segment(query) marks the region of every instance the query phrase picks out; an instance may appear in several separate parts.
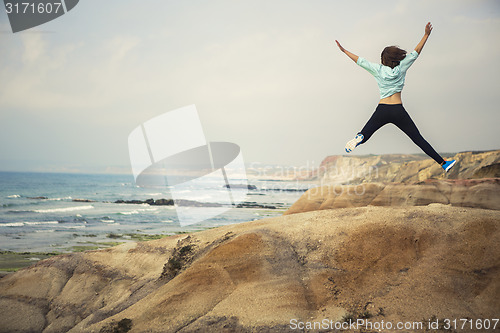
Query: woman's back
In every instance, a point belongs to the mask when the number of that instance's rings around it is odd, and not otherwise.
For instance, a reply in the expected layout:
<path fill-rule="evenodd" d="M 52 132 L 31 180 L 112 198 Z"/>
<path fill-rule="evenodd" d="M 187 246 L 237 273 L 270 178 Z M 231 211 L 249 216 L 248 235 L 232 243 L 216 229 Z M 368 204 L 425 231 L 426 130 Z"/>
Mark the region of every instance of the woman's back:
<path fill-rule="evenodd" d="M 404 86 L 406 73 L 409 68 L 418 57 L 418 53 L 414 51 L 404 57 L 398 65 L 393 68 L 380 64 L 371 63 L 362 57 L 358 57 L 357 64 L 372 74 L 375 78 L 379 87 L 381 101 L 388 97 L 401 92 Z"/>

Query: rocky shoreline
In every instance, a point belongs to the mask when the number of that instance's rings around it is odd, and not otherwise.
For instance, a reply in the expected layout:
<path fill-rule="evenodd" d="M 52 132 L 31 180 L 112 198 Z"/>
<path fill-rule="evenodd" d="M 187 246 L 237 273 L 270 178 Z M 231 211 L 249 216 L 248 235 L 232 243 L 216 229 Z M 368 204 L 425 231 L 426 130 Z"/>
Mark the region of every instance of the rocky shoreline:
<path fill-rule="evenodd" d="M 149 198 L 144 200 L 136 199 L 127 200 L 119 199 L 111 202 L 106 200 L 105 203 L 128 204 L 135 204 L 139 205 L 146 204 L 152 206 L 173 206 L 173 205 L 189 207 L 226 207 L 246 208 L 269 209 L 280 209 L 284 208 L 283 203 L 277 203 L 273 205 L 265 204 L 260 204 L 254 201 L 247 201 L 234 205 L 236 206 L 222 204 L 213 202 L 202 202 L 184 199 L 175 199 L 177 200 L 162 198 L 159 199 Z M 308 188 L 263 188 L 259 191 L 270 192 L 306 192 Z M 248 195 L 265 195 L 262 193 L 253 192 L 259 189 L 254 185 L 227 185 L 224 187 L 239 188 L 248 188 L 249 192 Z M 74 202 L 87 203 L 97 202 L 94 200 L 79 198 L 70 200 Z M 47 199 L 47 197 L 32 197 L 28 199 L 38 199 L 40 200 Z"/>
<path fill-rule="evenodd" d="M 203 202 L 194 201 L 192 200 L 178 199 L 174 201 L 173 199 L 159 199 L 155 200 L 152 198 L 144 200 L 117 200 L 113 203 L 120 204 L 147 204 L 153 206 L 173 206 L 174 204 L 178 206 L 199 207 L 234 207 L 231 205 L 225 205 L 217 203 Z M 248 208 L 269 209 L 273 209 L 284 208 L 277 205 L 267 205 L 259 204 L 256 202 L 249 202 L 245 201 L 234 206 L 236 208 Z"/>

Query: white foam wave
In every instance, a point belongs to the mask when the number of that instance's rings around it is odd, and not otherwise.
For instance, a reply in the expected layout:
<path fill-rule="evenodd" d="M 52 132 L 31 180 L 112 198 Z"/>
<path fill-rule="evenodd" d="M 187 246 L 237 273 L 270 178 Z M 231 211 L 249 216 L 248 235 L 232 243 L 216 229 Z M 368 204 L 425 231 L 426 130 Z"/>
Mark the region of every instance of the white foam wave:
<path fill-rule="evenodd" d="M 5 223 L 1 223 L 0 226 L 7 227 L 16 227 L 28 225 L 42 225 L 53 224 L 57 224 L 60 222 L 56 221 L 37 221 L 35 222 L 19 222 Z"/>
<path fill-rule="evenodd" d="M 106 223 L 113 223 L 116 221 L 109 219 L 111 220 L 106 220 L 102 219 L 104 220 L 100 220 L 101 222 Z"/>
<path fill-rule="evenodd" d="M 74 211 L 81 210 L 85 210 L 92 209 L 95 207 L 91 205 L 87 205 L 85 206 L 77 206 L 61 208 L 45 209 L 38 210 L 34 210 L 34 212 L 41 213 L 45 213 L 64 212 Z"/>
<path fill-rule="evenodd" d="M 117 214 L 124 215 L 128 215 L 139 214 L 139 211 L 135 210 L 134 211 L 124 212 L 120 212 Z"/>
<path fill-rule="evenodd" d="M 22 222 L 26 225 L 36 225 L 53 224 L 57 224 L 60 222 L 56 221 L 39 221 L 35 222 Z"/>
<path fill-rule="evenodd" d="M 10 195 L 6 197 L 8 198 L 19 198 L 22 196 L 15 194 L 14 195 Z"/>
<path fill-rule="evenodd" d="M 155 208 L 140 209 L 129 211 L 124 212 L 120 212 L 117 214 L 122 215 L 131 215 L 140 214 L 142 212 L 146 212 L 155 211 L 159 209 L 160 208 L 155 207 Z"/>
<path fill-rule="evenodd" d="M 25 224 L 22 222 L 15 222 L 13 223 L 4 223 L 0 224 L 0 226 L 5 227 L 13 227 L 22 226 Z"/>
<path fill-rule="evenodd" d="M 68 197 L 58 198 L 49 198 L 46 200 L 51 201 L 57 201 L 68 200 L 72 200 L 72 197 L 70 196 L 66 196 Z"/>

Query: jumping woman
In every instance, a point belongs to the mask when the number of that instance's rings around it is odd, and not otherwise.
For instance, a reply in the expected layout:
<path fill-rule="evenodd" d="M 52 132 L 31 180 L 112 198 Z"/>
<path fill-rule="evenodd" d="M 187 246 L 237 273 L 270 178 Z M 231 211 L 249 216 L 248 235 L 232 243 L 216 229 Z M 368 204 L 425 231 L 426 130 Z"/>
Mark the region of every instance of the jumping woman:
<path fill-rule="evenodd" d="M 365 59 L 345 50 L 337 40 L 336 42 L 341 51 L 343 52 L 351 59 L 374 76 L 378 84 L 380 92 L 380 101 L 375 111 L 364 127 L 356 136 L 356 137 L 348 142 L 345 147 L 346 152 L 349 153 L 357 146 L 366 142 L 373 134 L 376 130 L 389 123 L 393 123 L 400 129 L 429 156 L 442 166 L 445 172 L 449 171 L 456 162 L 455 160 L 445 161 L 422 136 L 414 123 L 402 105 L 401 94 L 404 85 L 406 72 L 420 54 L 432 30 L 432 26 L 430 22 L 425 26 L 425 33 L 421 40 L 412 52 L 408 54 L 403 50 L 395 46 L 388 46 L 382 51 L 381 58 L 381 65 L 369 62 Z"/>

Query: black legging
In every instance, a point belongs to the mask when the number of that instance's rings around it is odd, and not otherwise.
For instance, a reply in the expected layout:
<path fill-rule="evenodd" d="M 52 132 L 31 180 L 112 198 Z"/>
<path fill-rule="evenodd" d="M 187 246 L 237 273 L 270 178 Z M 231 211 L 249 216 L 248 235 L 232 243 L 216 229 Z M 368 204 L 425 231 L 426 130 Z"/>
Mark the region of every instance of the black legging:
<path fill-rule="evenodd" d="M 441 164 L 445 161 L 422 136 L 414 123 L 404 108 L 402 104 L 379 104 L 371 117 L 363 128 L 360 133 L 363 134 L 364 138 L 360 144 L 365 143 L 372 135 L 376 131 L 381 127 L 389 123 L 393 123 L 407 135 L 417 145 L 429 156 L 434 159 L 437 163 Z"/>

